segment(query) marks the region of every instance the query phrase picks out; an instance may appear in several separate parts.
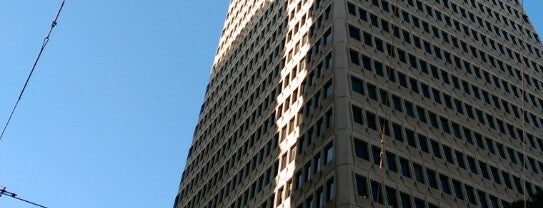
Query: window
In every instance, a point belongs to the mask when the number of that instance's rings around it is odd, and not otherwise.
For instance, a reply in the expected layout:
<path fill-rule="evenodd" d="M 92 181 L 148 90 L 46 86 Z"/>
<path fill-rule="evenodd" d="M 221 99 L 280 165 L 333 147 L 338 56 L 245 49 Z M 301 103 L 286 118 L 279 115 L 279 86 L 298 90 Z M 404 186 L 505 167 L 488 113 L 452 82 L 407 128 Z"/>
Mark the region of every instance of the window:
<path fill-rule="evenodd" d="M 368 197 L 367 183 L 367 179 L 365 177 L 358 175 L 356 175 L 356 185 L 358 197 L 359 196 L 366 198 Z"/>
<path fill-rule="evenodd" d="M 331 80 L 329 81 L 324 85 L 325 97 L 326 98 L 327 98 L 331 97 L 333 93 L 333 89 Z"/>
<path fill-rule="evenodd" d="M 352 106 L 353 119 L 355 123 L 357 123 L 363 125 L 363 122 L 362 111 L 359 107 L 355 106 Z"/>
<path fill-rule="evenodd" d="M 325 165 L 329 163 L 333 160 L 334 156 L 334 150 L 333 143 L 329 143 L 325 148 L 324 150 L 325 154 L 325 159 L 324 157 Z"/>
<path fill-rule="evenodd" d="M 429 151 L 427 138 L 425 136 L 418 134 L 419 143 L 420 147 L 423 152 L 430 153 Z"/>
<path fill-rule="evenodd" d="M 329 180 L 328 180 L 326 184 L 326 188 L 327 192 L 326 200 L 329 201 L 333 199 L 335 195 L 335 187 L 334 180 L 333 178 Z"/>
<path fill-rule="evenodd" d="M 356 50 L 350 49 L 349 52 L 350 57 L 351 61 L 351 63 L 355 64 L 356 65 L 360 65 L 359 55 L 358 52 L 354 51 Z"/>
<path fill-rule="evenodd" d="M 305 166 L 304 170 L 305 174 L 305 180 L 306 182 L 310 180 L 312 176 L 312 174 L 311 161 L 309 161 Z"/>
<path fill-rule="evenodd" d="M 388 169 L 394 172 L 397 172 L 397 166 L 396 162 L 395 155 L 389 152 L 387 152 L 386 155 Z"/>
<path fill-rule="evenodd" d="M 370 99 L 377 100 L 377 90 L 376 86 L 372 85 L 373 84 L 368 84 L 368 96 Z"/>
<path fill-rule="evenodd" d="M 315 201 L 317 202 L 316 207 L 319 208 L 323 207 L 325 202 L 325 200 L 324 191 L 322 187 L 318 189 L 316 193 L 317 200 Z"/>
<path fill-rule="evenodd" d="M 435 171 L 428 169 L 426 170 L 427 174 L 429 186 L 433 188 L 438 189 L 437 184 L 436 175 Z"/>
<path fill-rule="evenodd" d="M 318 153 L 314 156 L 313 161 L 314 159 L 314 171 L 315 173 L 319 172 L 322 168 L 321 161 L 320 153 Z"/>
<path fill-rule="evenodd" d="M 354 139 L 355 153 L 356 157 L 363 159 L 367 161 L 369 161 L 368 146 L 367 142 L 356 139 Z"/>
<path fill-rule="evenodd" d="M 376 121 L 376 117 L 375 114 L 374 114 L 370 112 L 366 111 L 366 116 L 367 122 L 368 127 L 374 130 L 378 130 L 377 127 Z"/>
<path fill-rule="evenodd" d="M 421 166 L 417 164 L 413 164 L 413 167 L 415 179 L 416 181 L 421 183 L 424 184 L 425 184 L 424 179 L 424 175 L 422 166 Z"/>
<path fill-rule="evenodd" d="M 394 139 L 399 141 L 403 142 L 404 140 L 402 133 L 402 130 L 400 125 L 394 123 L 392 126 L 392 127 L 394 134 Z"/>
<path fill-rule="evenodd" d="M 374 181 L 371 181 L 372 197 L 373 201 L 379 203 L 383 204 L 383 198 L 384 198 L 383 194 L 382 185 Z"/>
<path fill-rule="evenodd" d="M 465 186 L 466 194 L 469 202 L 474 205 L 477 205 L 475 197 L 475 195 L 473 187 L 466 185 Z"/>
<path fill-rule="evenodd" d="M 405 193 L 401 192 L 400 195 L 401 202 L 402 204 L 402 208 L 412 208 L 411 201 L 411 199 L 409 195 Z"/>
<path fill-rule="evenodd" d="M 348 10 L 349 14 L 356 16 L 356 6 L 353 4 L 349 2 L 347 6 L 348 6 Z"/>
<path fill-rule="evenodd" d="M 422 200 L 418 198 L 415 198 L 415 208 L 425 208 L 425 202 Z"/>
<path fill-rule="evenodd" d="M 447 176 L 440 174 L 439 175 L 441 186 L 442 191 L 447 194 L 451 194 L 449 182 L 449 180 Z"/>
<path fill-rule="evenodd" d="M 390 207 L 398 207 L 398 203 L 396 194 L 396 190 L 392 189 L 392 188 L 387 186 L 386 189 L 387 205 Z"/>
<path fill-rule="evenodd" d="M 409 165 L 409 161 L 407 159 L 401 158 L 400 157 L 399 163 L 400 161 L 400 166 L 402 175 L 406 177 L 411 178 L 411 173 Z"/>
<path fill-rule="evenodd" d="M 351 25 L 349 25 L 349 33 L 350 37 L 356 40 L 361 41 L 361 39 L 360 30 L 357 28 Z"/>
<path fill-rule="evenodd" d="M 312 196 L 308 196 L 310 197 L 306 198 L 305 204 L 306 206 L 306 208 L 314 208 L 313 201 L 313 200 Z"/>
<path fill-rule="evenodd" d="M 381 150 L 380 148 L 376 146 L 372 146 L 372 151 L 373 161 L 375 165 L 379 166 L 380 164 L 380 163 L 381 155 L 380 157 Z"/>
<path fill-rule="evenodd" d="M 364 85 L 363 81 L 357 78 L 353 77 L 351 77 L 352 89 L 354 91 L 363 95 L 365 94 L 364 91 Z"/>
<path fill-rule="evenodd" d="M 471 172 L 475 174 L 479 174 L 478 173 L 476 165 L 475 160 L 473 157 L 469 156 L 467 156 L 467 159 L 469 167 Z"/>
<path fill-rule="evenodd" d="M 438 158 L 442 158 L 442 157 L 439 146 L 440 146 L 439 143 L 438 143 L 434 140 L 429 140 L 431 141 L 432 151 L 434 156 Z"/>
<path fill-rule="evenodd" d="M 464 196 L 462 191 L 461 184 L 459 181 L 453 179 L 453 181 L 452 181 L 455 194 L 456 198 L 458 198 L 462 200 L 464 200 Z"/>
<path fill-rule="evenodd" d="M 417 148 L 415 134 L 412 130 L 406 129 L 405 130 L 406 136 L 408 143 L 411 147 Z"/>

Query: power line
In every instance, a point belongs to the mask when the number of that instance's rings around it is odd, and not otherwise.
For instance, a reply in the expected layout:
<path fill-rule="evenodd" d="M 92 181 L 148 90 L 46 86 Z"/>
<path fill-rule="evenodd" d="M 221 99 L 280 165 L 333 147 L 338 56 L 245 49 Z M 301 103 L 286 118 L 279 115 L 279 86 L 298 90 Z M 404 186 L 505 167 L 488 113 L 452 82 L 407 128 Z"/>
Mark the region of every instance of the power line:
<path fill-rule="evenodd" d="M 62 11 L 63 7 L 65 3 L 65 0 L 63 0 L 55 18 L 52 22 L 50 29 L 43 41 L 42 44 L 41 48 L 37 56 L 29 74 L 28 75 L 24 85 L 14 106 L 13 107 L 9 117 L 5 124 L 1 134 L 0 135 L 0 141 L 1 141 L 8 126 L 19 103 L 29 82 L 31 77 L 42 54 L 50 39 L 50 36 L 54 28 L 57 24 L 57 21 Z"/>
<path fill-rule="evenodd" d="M 29 204 L 31 204 L 39 207 L 46 208 L 48 207 L 32 202 L 25 199 L 23 199 L 17 196 L 17 194 L 7 191 L 6 192 L 6 187 L 0 186 L 0 198 L 3 195 L 5 195 L 12 198 L 25 202 Z"/>

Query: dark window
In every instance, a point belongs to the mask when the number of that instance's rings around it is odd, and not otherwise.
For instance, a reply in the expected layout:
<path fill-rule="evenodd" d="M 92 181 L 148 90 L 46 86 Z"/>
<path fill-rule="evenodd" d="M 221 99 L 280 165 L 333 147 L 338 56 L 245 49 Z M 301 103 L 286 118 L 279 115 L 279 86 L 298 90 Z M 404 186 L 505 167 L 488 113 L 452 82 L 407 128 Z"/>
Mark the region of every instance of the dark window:
<path fill-rule="evenodd" d="M 352 106 L 353 119 L 355 123 L 359 123 L 359 124 L 363 125 L 363 122 L 362 111 L 359 107 L 355 106 Z"/>
<path fill-rule="evenodd" d="M 401 171 L 403 176 L 410 178 L 411 178 L 411 173 L 409 165 L 409 161 L 408 160 L 404 158 L 400 158 L 399 163 L 400 161 L 400 165 Z"/>
<path fill-rule="evenodd" d="M 357 191 L 358 196 L 361 196 L 367 198 L 368 196 L 367 183 L 367 179 L 365 177 L 358 175 L 356 175 L 356 179 Z"/>
<path fill-rule="evenodd" d="M 377 127 L 376 121 L 376 117 L 375 114 L 374 114 L 370 112 L 366 112 L 366 116 L 367 122 L 368 127 L 374 130 L 378 130 Z"/>
<path fill-rule="evenodd" d="M 455 151 L 456 158 L 458 163 L 458 166 L 464 169 L 466 169 L 465 163 L 464 161 L 464 157 L 462 153 L 457 151 Z"/>
<path fill-rule="evenodd" d="M 433 155 L 438 158 L 442 158 L 442 157 L 439 146 L 441 146 L 436 141 L 432 140 L 430 140 L 432 148 Z"/>
<path fill-rule="evenodd" d="M 350 37 L 356 40 L 360 41 L 361 39 L 360 30 L 358 28 L 351 25 L 349 25 L 349 33 Z"/>
<path fill-rule="evenodd" d="M 381 155 L 380 157 L 381 150 L 380 148 L 376 146 L 372 146 L 372 151 L 373 161 L 375 165 L 379 166 L 380 165 L 380 161 L 381 157 L 380 159 Z"/>
<path fill-rule="evenodd" d="M 397 172 L 397 166 L 396 162 L 395 155 L 389 152 L 387 152 L 386 155 L 388 169 L 394 172 Z"/>
<path fill-rule="evenodd" d="M 451 148 L 447 146 L 443 146 L 443 150 L 445 157 L 446 161 L 452 164 L 454 164 L 453 155 L 452 157 L 452 152 Z"/>
<path fill-rule="evenodd" d="M 437 184 L 436 174 L 435 171 L 427 169 L 426 173 L 427 173 L 428 180 L 429 186 L 433 188 L 438 189 Z"/>
<path fill-rule="evenodd" d="M 469 156 L 467 156 L 467 159 L 469 167 L 471 172 L 475 174 L 479 174 L 478 173 L 476 165 L 475 160 L 473 157 Z"/>
<path fill-rule="evenodd" d="M 362 63 L 364 68 L 369 71 L 372 71 L 371 63 L 371 59 L 369 57 L 362 55 Z"/>
<path fill-rule="evenodd" d="M 367 142 L 356 139 L 354 139 L 355 149 L 355 155 L 359 158 L 369 161 L 368 146 Z"/>
<path fill-rule="evenodd" d="M 405 130 L 406 136 L 408 143 L 410 146 L 415 148 L 417 147 L 416 142 L 415 134 L 412 130 L 406 129 Z"/>
<path fill-rule="evenodd" d="M 411 117 L 415 118 L 414 110 L 413 105 L 413 104 L 407 101 L 405 101 L 405 107 L 407 115 Z"/>
<path fill-rule="evenodd" d="M 387 186 L 386 189 L 387 205 L 390 207 L 398 207 L 398 203 L 396 194 L 396 190 L 392 189 L 392 188 Z"/>
<path fill-rule="evenodd" d="M 364 32 L 363 34 L 364 38 L 364 41 L 366 45 L 373 47 L 372 38 L 372 36 L 368 33 Z"/>
<path fill-rule="evenodd" d="M 417 164 L 413 164 L 413 168 L 414 172 L 415 180 L 423 184 L 425 184 L 424 179 L 424 174 L 422 166 L 421 166 Z"/>
<path fill-rule="evenodd" d="M 468 198 L 468 201 L 472 204 L 477 205 L 475 197 L 475 195 L 473 187 L 466 185 L 465 186 L 466 194 Z"/>
<path fill-rule="evenodd" d="M 490 178 L 489 173 L 487 168 L 487 164 L 481 161 L 479 161 L 479 166 L 482 173 L 483 177 L 489 180 L 490 180 Z"/>
<path fill-rule="evenodd" d="M 352 63 L 356 65 L 360 65 L 359 55 L 358 52 L 352 49 L 349 50 L 349 51 L 351 62 Z"/>
<path fill-rule="evenodd" d="M 418 117 L 421 122 L 427 123 L 427 120 L 425 115 L 425 111 L 422 107 L 418 106 L 417 107 L 417 111 Z"/>
<path fill-rule="evenodd" d="M 463 192 L 461 187 L 461 183 L 458 181 L 453 179 L 452 182 L 453 183 L 453 187 L 455 194 L 456 198 L 458 198 L 462 200 L 464 200 L 464 197 Z"/>
<path fill-rule="evenodd" d="M 356 6 L 354 4 L 350 3 L 348 3 L 348 10 L 349 14 L 357 16 L 356 15 Z"/>
<path fill-rule="evenodd" d="M 425 208 L 425 202 L 422 200 L 418 198 L 415 198 L 415 208 Z"/>
<path fill-rule="evenodd" d="M 405 193 L 401 192 L 400 195 L 402 206 L 402 208 L 412 208 L 411 201 L 411 199 L 409 195 Z"/>
<path fill-rule="evenodd" d="M 401 105 L 401 98 L 395 95 L 392 95 L 392 100 L 394 109 L 400 112 L 403 112 Z"/>
<path fill-rule="evenodd" d="M 383 197 L 383 192 L 381 184 L 378 183 L 374 181 L 371 181 L 372 197 L 373 201 L 376 202 L 381 203 L 382 205 L 384 196 Z"/>
<path fill-rule="evenodd" d="M 394 139 L 399 141 L 403 142 L 404 140 L 402 132 L 402 129 L 400 125 L 393 123 L 392 127 L 393 129 L 394 135 Z"/>
<path fill-rule="evenodd" d="M 425 153 L 429 153 L 429 151 L 427 137 L 426 137 L 422 135 L 418 134 L 419 144 L 420 147 L 422 151 L 427 152 Z"/>
<path fill-rule="evenodd" d="M 372 85 L 373 84 L 368 84 L 368 96 L 370 99 L 377 100 L 377 90 L 376 86 Z"/>
<path fill-rule="evenodd" d="M 351 77 L 351 82 L 353 91 L 357 92 L 361 94 L 364 94 L 364 82 L 361 80 L 355 77 Z"/>
<path fill-rule="evenodd" d="M 447 176 L 440 174 L 440 178 L 441 188 L 443 192 L 447 194 L 451 194 L 449 182 L 449 180 Z"/>

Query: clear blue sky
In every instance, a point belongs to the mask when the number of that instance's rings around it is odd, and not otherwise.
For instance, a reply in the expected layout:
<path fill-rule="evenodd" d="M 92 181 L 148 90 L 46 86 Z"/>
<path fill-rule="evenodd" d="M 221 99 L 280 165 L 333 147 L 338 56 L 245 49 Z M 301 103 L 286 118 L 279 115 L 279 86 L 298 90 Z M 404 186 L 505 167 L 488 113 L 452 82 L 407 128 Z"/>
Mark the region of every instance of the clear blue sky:
<path fill-rule="evenodd" d="M 0 144 L 0 184 L 23 197 L 54 208 L 96 208 L 119 207 L 155 208 L 172 206 L 202 100 L 226 11 L 227 1 L 164 0 L 160 1 L 137 0 L 125 1 L 96 0 L 90 1 L 68 0 L 57 27 L 7 132 Z M 61 0 L 0 0 L 0 124 L 4 124 Z M 543 0 L 525 0 L 532 21 L 543 36 Z M 0 208 L 29 208 L 34 207 L 3 196 L 0 200 Z"/>

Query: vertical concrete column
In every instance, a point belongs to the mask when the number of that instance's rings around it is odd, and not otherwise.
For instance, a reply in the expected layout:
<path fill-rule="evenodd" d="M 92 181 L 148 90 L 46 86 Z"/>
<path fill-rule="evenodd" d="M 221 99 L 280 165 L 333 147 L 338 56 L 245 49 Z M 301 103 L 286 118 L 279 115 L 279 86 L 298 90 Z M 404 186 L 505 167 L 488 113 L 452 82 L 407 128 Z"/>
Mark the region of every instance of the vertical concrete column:
<path fill-rule="evenodd" d="M 334 83 L 334 94 L 335 136 L 335 164 L 336 186 L 336 207 L 356 207 L 354 184 L 353 171 L 352 169 L 354 161 L 352 156 L 353 154 L 351 138 L 352 136 L 352 128 L 350 100 L 350 90 L 348 70 L 348 65 L 349 61 L 348 56 L 346 21 L 346 4 L 344 0 L 334 0 L 333 7 L 332 27 L 333 33 L 333 56 L 334 65 L 333 69 Z"/>

